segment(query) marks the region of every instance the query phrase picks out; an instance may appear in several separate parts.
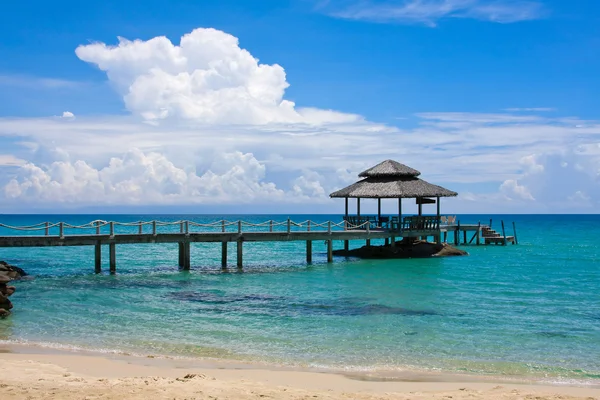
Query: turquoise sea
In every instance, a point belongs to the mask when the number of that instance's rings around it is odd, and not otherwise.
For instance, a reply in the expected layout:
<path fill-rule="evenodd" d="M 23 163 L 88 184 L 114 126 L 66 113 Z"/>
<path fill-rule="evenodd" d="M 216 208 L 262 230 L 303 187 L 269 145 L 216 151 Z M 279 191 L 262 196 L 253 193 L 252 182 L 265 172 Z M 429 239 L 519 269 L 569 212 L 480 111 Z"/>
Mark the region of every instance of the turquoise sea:
<path fill-rule="evenodd" d="M 182 272 L 177 269 L 177 245 L 117 245 L 118 274 L 93 274 L 93 247 L 0 249 L 0 258 L 25 269 L 33 277 L 17 282 L 18 291 L 13 297 L 14 315 L 0 322 L 0 343 L 33 343 L 44 346 L 160 356 L 205 357 L 391 376 L 403 370 L 436 371 L 568 383 L 600 385 L 600 216 L 554 215 L 458 216 L 462 223 L 488 223 L 491 217 L 496 229 L 504 219 L 511 235 L 513 220 L 518 228 L 519 246 L 467 246 L 468 257 L 400 260 L 363 260 L 336 258 L 334 264 L 327 264 L 324 242 L 314 243 L 314 263 L 306 265 L 304 242 L 244 244 L 244 272 L 235 270 L 235 246 L 230 244 L 230 271 L 220 271 L 221 248 L 219 243 L 192 245 L 192 271 Z M 65 221 L 75 225 L 97 220 L 137 221 L 142 220 L 214 222 L 221 219 L 260 222 L 268 220 L 284 221 L 288 215 L 203 216 L 193 215 L 0 215 L 0 224 L 30 225 L 46 221 Z M 342 221 L 339 215 L 291 215 L 293 221 Z M 107 272 L 108 248 L 102 255 Z M 342 242 L 334 242 L 334 248 L 341 248 Z"/>

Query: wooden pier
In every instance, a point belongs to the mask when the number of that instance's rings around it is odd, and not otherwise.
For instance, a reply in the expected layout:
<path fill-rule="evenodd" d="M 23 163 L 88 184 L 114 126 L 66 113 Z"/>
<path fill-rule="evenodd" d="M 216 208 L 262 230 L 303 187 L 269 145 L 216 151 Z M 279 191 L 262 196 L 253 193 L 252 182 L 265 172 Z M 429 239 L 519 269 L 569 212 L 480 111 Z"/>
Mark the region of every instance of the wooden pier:
<path fill-rule="evenodd" d="M 480 225 L 441 225 L 439 219 L 432 217 L 405 217 L 401 224 L 387 217 L 385 225 L 373 217 L 359 217 L 359 219 L 347 219 L 339 223 L 306 221 L 298 223 L 288 219 L 282 222 L 268 221 L 259 224 L 240 221 L 229 221 L 223 220 L 207 224 L 203 224 L 189 221 L 162 222 L 158 221 L 122 223 L 118 222 L 94 221 L 84 225 L 73 225 L 62 222 L 52 224 L 47 222 L 31 226 L 18 227 L 0 224 L 0 229 L 7 231 L 19 231 L 20 235 L 0 235 L 0 247 L 94 246 L 95 273 L 100 273 L 102 269 L 102 245 L 109 245 L 109 268 L 111 273 L 115 273 L 117 265 L 117 245 L 128 244 L 177 243 L 179 247 L 178 265 L 185 270 L 191 269 L 191 243 L 221 243 L 221 265 L 224 270 L 228 267 L 228 243 L 235 243 L 237 247 L 237 268 L 243 268 L 243 242 L 267 242 L 300 241 L 306 242 L 306 263 L 312 263 L 314 241 L 326 241 L 327 262 L 333 262 L 333 240 L 343 241 L 346 249 L 350 240 L 362 240 L 368 245 L 375 239 L 382 239 L 394 247 L 396 240 L 409 237 L 425 239 L 432 237 L 435 242 L 447 241 L 452 233 L 454 245 L 478 244 L 497 244 L 516 243 L 515 238 L 491 234 L 491 227 Z M 464 239 L 461 244 L 461 233 Z"/>

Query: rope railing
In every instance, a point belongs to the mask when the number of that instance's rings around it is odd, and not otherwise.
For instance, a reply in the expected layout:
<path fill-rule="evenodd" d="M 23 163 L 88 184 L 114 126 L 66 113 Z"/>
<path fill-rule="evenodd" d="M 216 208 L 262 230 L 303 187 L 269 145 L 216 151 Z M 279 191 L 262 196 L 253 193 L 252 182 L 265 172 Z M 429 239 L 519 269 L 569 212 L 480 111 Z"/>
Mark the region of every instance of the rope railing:
<path fill-rule="evenodd" d="M 231 221 L 225 219 L 207 223 L 201 223 L 187 220 L 167 221 L 150 221 L 124 222 L 97 220 L 84 224 L 76 225 L 64 222 L 44 222 L 27 226 L 16 226 L 0 223 L 0 227 L 9 231 L 33 232 L 44 231 L 43 236 L 51 236 L 51 229 L 59 228 L 59 237 L 65 236 L 65 230 L 95 230 L 94 235 L 107 235 L 107 226 L 111 237 L 116 234 L 132 234 L 132 232 L 116 232 L 116 227 L 131 228 L 137 228 L 137 234 L 148 234 L 146 227 L 151 226 L 152 235 L 170 233 L 209 233 L 211 229 L 217 230 L 223 233 L 230 233 L 234 232 L 241 233 L 248 232 L 245 228 L 264 228 L 271 232 L 282 232 L 281 227 L 285 227 L 288 233 L 301 231 L 336 230 L 349 230 L 364 229 L 369 231 L 373 225 L 368 221 L 358 224 L 353 224 L 347 221 L 337 222 L 330 221 L 322 222 L 317 222 L 310 220 L 296 222 L 289 219 L 282 221 L 271 220 L 258 223 L 243 220 Z M 179 231 L 165 231 L 159 232 L 158 228 L 179 227 Z M 209 230 L 200 230 L 191 228 L 204 228 Z M 250 232 L 261 232 L 261 230 L 251 230 Z M 0 236 L 9 236 L 1 232 Z"/>

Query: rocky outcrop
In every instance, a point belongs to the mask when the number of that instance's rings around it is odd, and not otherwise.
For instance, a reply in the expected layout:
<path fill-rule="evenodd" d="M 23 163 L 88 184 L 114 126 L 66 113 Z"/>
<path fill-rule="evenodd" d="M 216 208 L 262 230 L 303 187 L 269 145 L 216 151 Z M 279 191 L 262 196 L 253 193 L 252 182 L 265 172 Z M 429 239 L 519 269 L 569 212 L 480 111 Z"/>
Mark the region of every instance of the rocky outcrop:
<path fill-rule="evenodd" d="M 0 318 L 4 318 L 10 315 L 10 311 L 13 307 L 12 303 L 9 298 L 16 291 L 16 287 L 8 285 L 12 281 L 27 275 L 22 269 L 11 265 L 3 261 L 0 261 Z"/>
<path fill-rule="evenodd" d="M 360 248 L 347 251 L 343 250 L 339 250 L 333 251 L 334 255 L 340 256 L 355 257 L 366 259 L 391 259 L 420 258 L 450 256 L 458 256 L 469 255 L 465 251 L 458 249 L 446 243 L 432 243 L 425 241 L 418 240 L 414 241 L 403 240 L 395 243 L 395 246 L 388 245 L 382 246 L 364 246 Z"/>

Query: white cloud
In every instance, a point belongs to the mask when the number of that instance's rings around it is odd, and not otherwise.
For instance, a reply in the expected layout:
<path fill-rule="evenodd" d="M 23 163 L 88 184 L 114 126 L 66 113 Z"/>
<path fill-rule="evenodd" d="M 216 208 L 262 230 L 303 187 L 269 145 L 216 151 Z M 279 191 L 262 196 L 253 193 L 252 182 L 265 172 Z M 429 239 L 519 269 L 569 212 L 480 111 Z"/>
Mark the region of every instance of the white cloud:
<path fill-rule="evenodd" d="M 137 149 L 133 149 L 121 157 L 113 157 L 105 167 L 97 169 L 81 160 L 72 163 L 67 161 L 57 161 L 45 167 L 28 163 L 21 168 L 19 176 L 11 180 L 4 188 L 5 197 L 13 201 L 52 204 L 68 203 L 83 204 L 96 204 L 100 202 L 104 204 L 210 204 L 288 201 L 295 201 L 294 197 L 289 197 L 272 182 L 265 181 L 265 167 L 253 155 L 236 152 L 219 155 L 208 170 L 199 175 L 193 168 L 177 166 L 163 155 L 156 153 L 144 153 Z M 297 181 L 304 188 L 311 186 L 310 196 L 323 189 L 301 176 Z"/>
<path fill-rule="evenodd" d="M 8 154 L 0 154 L 0 167 L 5 166 L 13 167 L 16 166 L 21 166 L 27 163 L 26 162 L 26 161 L 16 157 L 14 155 Z"/>
<path fill-rule="evenodd" d="M 435 27 L 437 21 L 447 18 L 467 18 L 502 23 L 511 23 L 541 18 L 544 13 L 544 8 L 541 2 L 524 0 L 376 0 L 334 0 L 318 3 L 317 9 L 330 15 L 339 18 L 368 21 L 382 23 L 420 23 Z"/>
<path fill-rule="evenodd" d="M 510 199 L 516 198 L 516 199 L 533 201 L 535 199 L 532 195 L 527 187 L 521 185 L 515 180 L 510 179 L 503 182 L 500 187 L 500 192 L 506 195 Z"/>
<path fill-rule="evenodd" d="M 62 118 L 67 119 L 74 119 L 75 117 L 75 116 L 72 112 L 66 111 L 62 113 Z"/>
<path fill-rule="evenodd" d="M 75 52 L 80 59 L 97 65 L 108 77 L 124 97 L 125 105 L 129 110 L 150 120 L 173 118 L 191 119 L 205 123 L 238 124 L 263 124 L 273 122 L 301 122 L 303 118 L 294 108 L 294 103 L 283 99 L 283 93 L 288 86 L 284 69 L 276 64 L 272 65 L 262 64 L 246 50 L 239 47 L 238 38 L 218 30 L 199 28 L 182 37 L 179 45 L 175 45 L 165 37 L 158 37 L 145 41 L 120 38 L 118 46 L 111 46 L 101 43 L 79 46 Z"/>

